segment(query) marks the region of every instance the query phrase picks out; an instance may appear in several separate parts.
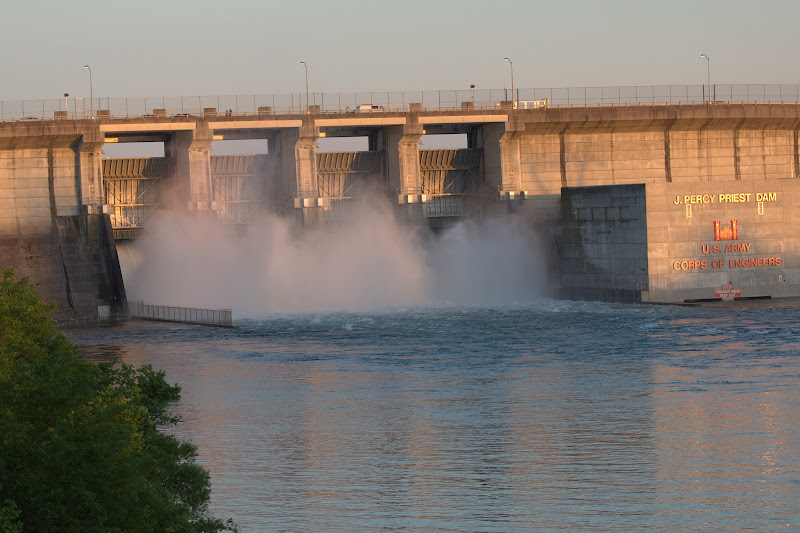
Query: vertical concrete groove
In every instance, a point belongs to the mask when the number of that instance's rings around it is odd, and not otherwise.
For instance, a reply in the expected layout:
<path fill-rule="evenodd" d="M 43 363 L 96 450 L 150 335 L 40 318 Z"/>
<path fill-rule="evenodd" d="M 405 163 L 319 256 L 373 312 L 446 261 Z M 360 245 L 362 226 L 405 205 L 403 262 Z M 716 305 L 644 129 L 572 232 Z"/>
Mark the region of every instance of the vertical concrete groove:
<path fill-rule="evenodd" d="M 57 205 L 56 207 L 54 184 L 54 157 L 53 148 L 51 145 L 47 150 L 48 176 L 48 182 L 49 198 L 50 210 L 51 224 L 55 227 Z"/>
<path fill-rule="evenodd" d="M 59 255 L 63 271 L 65 282 L 65 288 L 68 307 L 72 310 L 74 310 L 73 296 L 72 295 L 70 279 L 66 263 L 65 263 L 63 251 L 63 245 L 61 241 L 61 236 L 59 233 Z"/>
<path fill-rule="evenodd" d="M 560 164 L 561 182 L 561 186 L 564 187 L 568 186 L 567 180 L 566 167 L 566 159 L 565 154 L 566 150 L 565 145 L 565 138 L 566 132 L 570 125 L 566 123 L 559 133 L 560 149 Z"/>
<path fill-rule="evenodd" d="M 733 138 L 734 160 L 734 164 L 735 180 L 740 181 L 741 179 L 740 163 L 739 146 L 739 133 L 744 123 L 745 119 L 743 117 L 738 123 L 734 129 Z"/>
<path fill-rule="evenodd" d="M 800 120 L 795 120 L 795 126 L 793 130 L 793 161 L 792 178 L 796 177 L 800 171 L 800 149 L 799 142 Z"/>
<path fill-rule="evenodd" d="M 614 140 L 615 138 L 613 130 L 609 133 L 609 154 L 610 170 L 609 168 L 610 176 L 610 182 L 612 186 L 616 184 L 615 180 L 614 147 Z"/>
<path fill-rule="evenodd" d="M 671 130 L 675 124 L 677 119 L 675 118 L 670 121 L 665 129 L 664 134 L 664 160 L 665 176 L 666 182 L 672 182 L 671 160 L 671 156 L 670 147 L 671 141 L 670 136 Z"/>
<path fill-rule="evenodd" d="M 709 127 L 711 120 L 710 116 L 701 127 L 698 132 L 698 161 L 700 154 L 699 146 L 704 132 L 705 134 L 706 169 L 706 181 L 711 181 L 712 177 L 713 163 L 712 163 L 710 143 L 709 132 Z"/>
<path fill-rule="evenodd" d="M 83 168 L 81 158 L 81 149 L 83 145 L 83 135 L 70 144 L 70 148 L 73 150 L 74 158 L 74 167 L 76 195 L 76 201 L 79 205 L 83 203 L 83 182 L 82 184 Z M 102 165 L 100 169 L 101 174 L 100 179 L 102 187 Z M 101 190 L 101 194 L 105 194 Z"/>
<path fill-rule="evenodd" d="M 74 305 L 69 274 L 64 255 L 63 245 L 64 233 L 58 223 L 57 216 L 57 206 L 55 197 L 54 182 L 54 151 L 52 145 L 47 148 L 48 181 L 50 212 L 51 224 L 59 246 L 59 257 L 61 264 L 65 282 L 65 289 L 68 307 L 74 311 Z"/>

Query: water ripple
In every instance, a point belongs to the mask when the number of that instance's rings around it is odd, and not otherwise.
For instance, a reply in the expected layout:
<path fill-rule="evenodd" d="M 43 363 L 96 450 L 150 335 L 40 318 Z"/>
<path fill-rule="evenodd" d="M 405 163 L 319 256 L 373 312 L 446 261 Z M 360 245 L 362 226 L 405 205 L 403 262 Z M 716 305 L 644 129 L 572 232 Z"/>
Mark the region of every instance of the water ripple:
<path fill-rule="evenodd" d="M 688 307 L 541 301 L 534 304 L 498 307 L 462 306 L 419 306 L 377 313 L 286 314 L 238 319 L 236 330 L 149 323 L 72 332 L 89 358 L 120 357 L 134 364 L 153 363 L 184 388 L 177 411 L 185 421 L 174 431 L 199 445 L 200 457 L 212 474 L 214 512 L 237 519 L 244 531 L 662 531 L 799 530 L 800 505 L 800 309 L 796 303 L 765 303 Z"/>

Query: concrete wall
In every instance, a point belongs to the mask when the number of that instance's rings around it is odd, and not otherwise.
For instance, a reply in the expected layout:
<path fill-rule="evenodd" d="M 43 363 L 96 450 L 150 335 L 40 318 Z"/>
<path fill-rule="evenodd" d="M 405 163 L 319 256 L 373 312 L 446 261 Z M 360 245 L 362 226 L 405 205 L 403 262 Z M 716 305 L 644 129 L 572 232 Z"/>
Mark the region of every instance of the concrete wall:
<path fill-rule="evenodd" d="M 561 197 L 563 228 L 559 247 L 561 254 L 561 280 L 564 298 L 635 302 L 640 301 L 640 291 L 647 282 L 647 224 L 645 200 L 645 185 L 580 187 L 564 188 Z"/>
<path fill-rule="evenodd" d="M 563 231 L 560 243 L 562 283 L 565 297 L 594 300 L 662 302 L 676 303 L 720 299 L 800 296 L 800 234 L 796 229 L 800 221 L 800 179 L 782 179 L 638 184 L 634 185 L 564 188 L 562 192 Z"/>
<path fill-rule="evenodd" d="M 122 312 L 125 301 L 125 293 L 108 215 L 85 215 L 81 216 L 59 216 L 54 219 L 54 224 L 48 232 L 29 235 L 22 233 L 15 235 L 3 234 L 0 238 L 0 268 L 13 268 L 18 278 L 29 277 L 34 287 L 45 300 L 58 302 L 60 316 L 93 316 L 107 312 Z"/>
<path fill-rule="evenodd" d="M 682 302 L 686 300 L 715 299 L 729 285 L 735 297 L 777 297 L 800 296 L 800 234 L 796 229 L 800 220 L 800 179 L 753 180 L 658 184 L 647 184 L 647 234 L 649 290 L 642 293 L 642 300 L 650 301 Z M 720 221 L 720 228 L 731 227 L 735 221 L 737 233 L 735 239 L 715 240 L 715 221 Z"/>
<path fill-rule="evenodd" d="M 32 234 L 48 233 L 52 225 L 52 216 L 77 214 L 78 206 L 80 202 L 80 183 L 75 178 L 76 152 L 68 147 L 10 150 L 0 150 L 0 231 L 15 233 L 22 230 Z"/>
<path fill-rule="evenodd" d="M 19 277 L 28 276 L 43 298 L 58 302 L 62 314 L 96 315 L 121 309 L 124 304 L 124 292 L 108 216 L 102 213 L 102 167 L 100 163 L 101 136 L 98 129 L 73 121 L 57 124 L 26 124 L 13 128 L 0 129 L 0 268 L 13 268 Z"/>
<path fill-rule="evenodd" d="M 731 104 L 727 105 L 665 106 L 603 108 L 542 109 L 517 112 L 516 121 L 523 122 L 525 132 L 520 142 L 522 188 L 530 198 L 547 194 L 556 199 L 562 186 L 572 187 L 615 184 L 747 180 L 787 177 L 799 174 L 798 131 L 800 124 L 800 105 Z"/>

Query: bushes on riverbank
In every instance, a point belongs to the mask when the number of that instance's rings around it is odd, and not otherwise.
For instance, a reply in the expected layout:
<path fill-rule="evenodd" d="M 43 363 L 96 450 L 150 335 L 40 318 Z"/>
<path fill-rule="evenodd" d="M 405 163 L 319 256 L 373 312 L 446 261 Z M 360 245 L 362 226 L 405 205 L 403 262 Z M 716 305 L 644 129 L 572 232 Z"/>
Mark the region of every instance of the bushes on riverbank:
<path fill-rule="evenodd" d="M 43 303 L 25 279 L 17 282 L 12 271 L 3 269 L 0 273 L 0 533 L 37 532 L 154 532 L 193 533 L 236 529 L 209 515 L 210 475 L 196 462 L 196 447 L 159 431 L 157 427 L 176 423 L 168 411 L 169 404 L 179 398 L 180 387 L 167 384 L 163 373 L 146 366 L 137 369 L 122 363 L 96 365 L 80 358 L 73 343 L 57 332 L 51 317 L 54 305 Z"/>

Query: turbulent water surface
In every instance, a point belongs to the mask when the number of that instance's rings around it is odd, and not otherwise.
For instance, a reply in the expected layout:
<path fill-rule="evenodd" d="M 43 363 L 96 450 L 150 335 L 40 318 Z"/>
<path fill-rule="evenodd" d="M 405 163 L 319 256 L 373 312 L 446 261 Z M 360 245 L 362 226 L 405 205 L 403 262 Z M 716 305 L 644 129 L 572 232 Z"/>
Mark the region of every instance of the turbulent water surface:
<path fill-rule="evenodd" d="M 176 410 L 184 420 L 175 433 L 199 446 L 200 458 L 213 477 L 212 507 L 218 517 L 233 517 L 245 531 L 537 531 L 541 530 L 628 531 L 735 530 L 798 531 L 800 519 L 800 304 L 768 302 L 694 307 L 639 306 L 545 301 L 528 305 L 493 307 L 415 307 L 377 314 L 299 314 L 239 319 L 234 330 L 142 322 L 70 333 L 91 357 L 117 356 L 133 364 L 151 363 L 184 388 Z"/>

